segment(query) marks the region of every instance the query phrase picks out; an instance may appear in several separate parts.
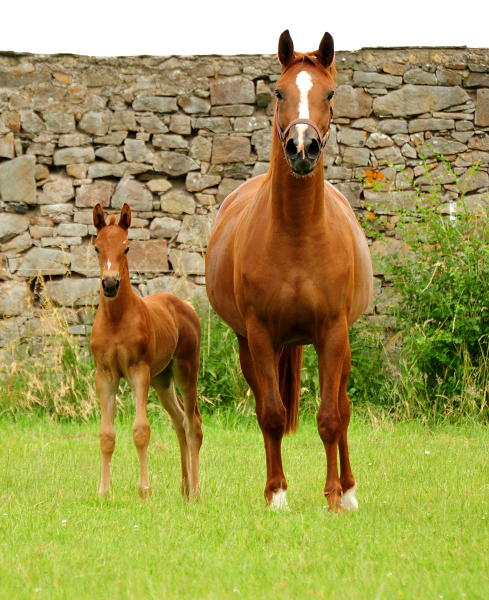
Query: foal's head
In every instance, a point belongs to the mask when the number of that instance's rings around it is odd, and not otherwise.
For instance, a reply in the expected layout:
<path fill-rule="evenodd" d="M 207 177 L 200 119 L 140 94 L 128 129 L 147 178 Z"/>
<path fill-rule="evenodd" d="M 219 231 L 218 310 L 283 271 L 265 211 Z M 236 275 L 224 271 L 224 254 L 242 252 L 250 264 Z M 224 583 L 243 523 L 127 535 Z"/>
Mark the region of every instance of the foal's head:
<path fill-rule="evenodd" d="M 116 297 L 119 290 L 121 277 L 124 268 L 127 268 L 127 254 L 129 250 L 128 236 L 127 233 L 131 223 L 131 210 L 128 204 L 124 204 L 122 208 L 118 225 L 114 215 L 109 216 L 109 224 L 106 223 L 103 209 L 101 205 L 97 204 L 94 208 L 93 213 L 93 222 L 98 234 L 95 243 L 95 251 L 97 252 L 101 271 L 102 288 L 104 295 L 108 298 L 112 298 Z"/>
<path fill-rule="evenodd" d="M 278 54 L 282 67 L 282 74 L 277 83 L 275 91 L 277 98 L 276 123 L 287 161 L 294 174 L 304 176 L 311 174 L 315 169 L 329 134 L 330 122 L 332 116 L 331 103 L 334 93 L 334 44 L 330 33 L 325 33 L 317 51 L 306 53 L 298 53 L 294 51 L 294 45 L 288 30 L 281 34 L 279 41 Z"/>

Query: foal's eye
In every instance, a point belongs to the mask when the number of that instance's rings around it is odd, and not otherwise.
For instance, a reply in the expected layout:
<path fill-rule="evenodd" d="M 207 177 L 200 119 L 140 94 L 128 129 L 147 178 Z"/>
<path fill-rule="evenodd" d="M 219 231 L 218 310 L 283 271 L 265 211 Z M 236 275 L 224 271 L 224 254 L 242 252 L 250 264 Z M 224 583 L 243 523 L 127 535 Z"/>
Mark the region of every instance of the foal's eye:
<path fill-rule="evenodd" d="M 328 101 L 331 101 L 334 95 L 334 91 L 330 92 L 330 93 L 327 98 Z"/>
<path fill-rule="evenodd" d="M 129 251 L 130 247 L 128 247 L 124 250 L 124 254 L 127 254 Z"/>
<path fill-rule="evenodd" d="M 96 246 L 94 246 L 94 249 L 97 254 L 101 253 L 100 252 L 99 248 Z"/>
<path fill-rule="evenodd" d="M 278 100 L 282 100 L 283 99 L 282 92 L 281 94 L 280 90 L 276 89 L 274 93 Z"/>

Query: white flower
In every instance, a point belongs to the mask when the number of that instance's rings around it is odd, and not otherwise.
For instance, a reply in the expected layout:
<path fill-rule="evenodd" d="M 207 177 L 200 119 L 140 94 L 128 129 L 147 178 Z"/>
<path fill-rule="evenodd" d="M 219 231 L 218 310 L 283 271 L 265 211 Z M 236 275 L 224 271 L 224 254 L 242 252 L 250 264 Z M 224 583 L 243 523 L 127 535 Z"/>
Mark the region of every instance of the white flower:
<path fill-rule="evenodd" d="M 430 451 L 426 450 L 425 451 L 425 455 L 429 455 L 430 453 Z"/>

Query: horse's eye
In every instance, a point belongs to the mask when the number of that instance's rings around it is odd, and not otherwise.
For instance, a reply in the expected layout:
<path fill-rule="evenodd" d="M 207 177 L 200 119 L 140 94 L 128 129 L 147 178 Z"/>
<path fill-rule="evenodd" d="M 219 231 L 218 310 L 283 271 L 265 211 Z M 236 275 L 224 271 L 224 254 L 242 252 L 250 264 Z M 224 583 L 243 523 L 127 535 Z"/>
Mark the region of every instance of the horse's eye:
<path fill-rule="evenodd" d="M 100 252 L 99 248 L 96 246 L 94 246 L 94 249 L 97 254 L 101 253 Z"/>
<path fill-rule="evenodd" d="M 331 101 L 334 95 L 334 91 L 330 92 L 330 93 L 327 98 L 328 101 Z"/>
<path fill-rule="evenodd" d="M 282 92 L 281 94 L 280 90 L 276 89 L 275 92 L 274 92 L 278 100 L 282 100 L 283 99 Z"/>
<path fill-rule="evenodd" d="M 124 250 L 124 254 L 127 254 L 129 251 L 130 247 L 128 247 Z"/>

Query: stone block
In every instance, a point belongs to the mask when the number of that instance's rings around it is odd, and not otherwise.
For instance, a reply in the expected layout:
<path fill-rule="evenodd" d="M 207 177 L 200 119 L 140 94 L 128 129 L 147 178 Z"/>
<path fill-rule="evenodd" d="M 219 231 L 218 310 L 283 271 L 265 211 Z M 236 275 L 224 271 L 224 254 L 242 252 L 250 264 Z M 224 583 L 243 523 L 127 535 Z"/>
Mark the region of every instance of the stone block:
<path fill-rule="evenodd" d="M 53 236 L 55 232 L 54 226 L 48 226 L 34 225 L 29 227 L 29 231 L 32 238 L 36 240 L 40 240 L 41 238 L 46 237 Z"/>
<path fill-rule="evenodd" d="M 98 305 L 99 301 L 100 287 L 100 278 L 82 278 L 78 279 L 69 277 L 59 281 L 47 281 L 45 285 L 46 294 L 50 300 L 58 305 L 67 307 L 84 306 L 93 306 Z"/>
<path fill-rule="evenodd" d="M 147 282 L 148 294 L 162 293 L 161 292 L 174 294 L 182 300 L 191 302 L 198 308 L 204 308 L 208 306 L 208 301 L 206 293 L 205 286 L 196 284 L 193 280 L 187 277 L 178 277 L 174 276 L 165 276 L 152 279 Z"/>
<path fill-rule="evenodd" d="M 152 220 L 149 230 L 151 238 L 173 238 L 177 234 L 181 227 L 182 222 L 176 219 L 168 217 L 157 217 Z"/>
<path fill-rule="evenodd" d="M 167 244 L 165 240 L 159 239 L 144 241 L 133 241 L 130 243 L 129 262 L 129 269 L 131 273 L 143 273 L 147 274 L 164 272 L 169 270 L 167 251 Z"/>
<path fill-rule="evenodd" d="M 7 242 L 1 245 L 1 252 L 9 257 L 13 257 L 29 248 L 33 245 L 31 235 L 26 231 Z"/>
<path fill-rule="evenodd" d="M 55 151 L 54 156 L 54 164 L 58 166 L 75 164 L 90 163 L 96 160 L 94 150 L 91 146 L 88 147 L 83 147 L 65 148 Z"/>
<path fill-rule="evenodd" d="M 204 189 L 219 185 L 221 178 L 220 176 L 212 175 L 204 175 L 197 172 L 187 174 L 185 185 L 187 190 L 191 192 L 199 192 Z"/>
<path fill-rule="evenodd" d="M 229 118 L 223 117 L 199 117 L 192 120 L 192 125 L 194 129 L 204 129 L 214 133 L 232 133 L 232 127 Z"/>
<path fill-rule="evenodd" d="M 474 87 L 485 88 L 489 87 L 489 73 L 470 73 L 468 77 L 465 79 L 464 84 L 465 87 Z"/>
<path fill-rule="evenodd" d="M 23 282 L 10 281 L 0 283 L 0 315 L 2 318 L 22 315 L 26 313 L 32 306 L 32 294 L 27 284 Z"/>
<path fill-rule="evenodd" d="M 124 156 L 119 152 L 115 146 L 105 146 L 95 150 L 95 155 L 100 158 L 112 164 L 116 164 L 121 162 L 124 160 Z"/>
<path fill-rule="evenodd" d="M 85 237 L 88 233 L 88 229 L 87 225 L 75 223 L 68 223 L 64 224 L 59 224 L 57 228 L 57 235 L 64 237 Z"/>
<path fill-rule="evenodd" d="M 2 200 L 6 202 L 23 202 L 27 204 L 36 204 L 37 200 L 35 176 L 35 170 L 36 160 L 34 156 L 29 155 L 20 157 L 0 164 L 0 192 Z"/>
<path fill-rule="evenodd" d="M 477 90 L 477 98 L 475 118 L 475 124 L 482 127 L 489 127 L 489 88 L 483 88 Z"/>
<path fill-rule="evenodd" d="M 246 162 L 250 160 L 251 148 L 250 139 L 247 137 L 231 136 L 233 137 L 219 138 L 214 138 L 213 149 L 211 162 L 214 164 L 218 164 L 240 162 Z M 262 158 L 267 161 L 269 155 Z M 259 157 L 260 161 L 262 159 L 261 155 Z"/>
<path fill-rule="evenodd" d="M 230 194 L 241 185 L 246 181 L 239 179 L 223 178 L 218 188 L 218 192 L 216 198 L 216 202 L 219 204 Z"/>
<path fill-rule="evenodd" d="M 66 275 L 70 264 L 70 255 L 64 251 L 56 249 L 33 247 L 24 254 L 16 273 L 17 274 L 24 277 L 33 277 L 39 275 Z"/>
<path fill-rule="evenodd" d="M 173 186 L 167 179 L 161 178 L 157 178 L 159 179 L 155 179 L 149 180 L 146 184 L 150 190 L 154 193 L 162 193 L 167 191 Z"/>
<path fill-rule="evenodd" d="M 408 125 L 407 121 L 400 119 L 383 119 L 378 125 L 378 131 L 385 134 L 390 135 L 408 132 Z"/>
<path fill-rule="evenodd" d="M 175 115 L 171 115 L 170 124 L 170 131 L 174 132 L 174 133 L 182 135 L 191 135 L 191 121 L 189 116 L 183 115 L 173 114 Z"/>
<path fill-rule="evenodd" d="M 69 134 L 63 134 L 59 136 L 58 145 L 59 148 L 68 147 L 79 147 L 88 145 L 92 143 L 92 137 L 88 135 L 79 133 L 73 133 Z"/>
<path fill-rule="evenodd" d="M 138 128 L 135 117 L 134 112 L 129 110 L 116 110 L 112 115 L 109 127 L 110 131 L 137 131 Z"/>
<path fill-rule="evenodd" d="M 190 214 L 194 214 L 195 210 L 195 203 L 193 195 L 181 189 L 174 189 L 161 196 L 161 210 L 168 213 L 175 214 L 181 214 L 185 213 Z"/>
<path fill-rule="evenodd" d="M 181 135 L 175 134 L 157 134 L 153 136 L 152 144 L 156 148 L 162 148 L 163 150 L 178 149 L 184 149 L 188 148 L 188 141 L 184 139 Z"/>
<path fill-rule="evenodd" d="M 9 133 L 3 137 L 0 137 L 0 157 L 5 158 L 12 159 L 15 157 L 14 138 L 13 133 Z"/>
<path fill-rule="evenodd" d="M 195 214 L 193 215 L 185 216 L 176 241 L 189 247 L 194 247 L 199 249 L 203 249 L 207 247 L 208 240 L 212 231 L 214 223 L 214 218 L 210 215 L 199 215 Z"/>
<path fill-rule="evenodd" d="M 96 181 L 89 184 L 83 184 L 77 188 L 75 205 L 80 208 L 93 207 L 99 203 L 105 208 L 110 206 L 110 200 L 114 191 L 115 185 L 113 182 L 105 181 Z"/>
<path fill-rule="evenodd" d="M 51 247 L 68 248 L 80 245 L 82 240 L 80 236 L 70 237 L 65 237 L 58 236 L 54 237 L 41 238 L 41 247 Z"/>
<path fill-rule="evenodd" d="M 38 117 L 36 113 L 31 110 L 20 110 L 19 112 L 22 130 L 27 133 L 38 133 L 42 131 L 45 127 L 44 122 Z"/>
<path fill-rule="evenodd" d="M 455 121 L 451 119 L 426 118 L 422 119 L 414 119 L 409 122 L 409 133 L 417 133 L 423 131 L 440 131 L 454 129 L 455 127 Z"/>
<path fill-rule="evenodd" d="M 79 129 L 93 135 L 99 136 L 103 136 L 107 134 L 112 117 L 112 113 L 109 109 L 105 111 L 89 111 L 84 115 L 78 125 Z"/>
<path fill-rule="evenodd" d="M 144 211 L 151 211 L 153 204 L 153 197 L 150 191 L 142 184 L 138 181 L 131 179 L 126 180 L 122 179 L 118 184 L 112 197 L 111 204 L 112 208 L 122 208 L 125 202 L 130 206 L 132 210 L 137 212 Z"/>
<path fill-rule="evenodd" d="M 489 151 L 489 136 L 486 132 L 481 134 L 475 135 L 471 137 L 468 143 L 468 147 L 471 149 L 486 151 Z"/>
<path fill-rule="evenodd" d="M 233 76 L 210 80 L 210 85 L 211 101 L 212 105 L 248 104 L 254 104 L 256 99 L 255 90 L 253 81 L 241 76 Z"/>
<path fill-rule="evenodd" d="M 122 177 L 126 171 L 128 167 L 128 163 L 125 162 L 116 164 L 112 164 L 97 162 L 88 166 L 88 178 L 91 179 L 105 177 Z"/>
<path fill-rule="evenodd" d="M 366 142 L 367 137 L 367 133 L 364 131 L 356 129 L 351 129 L 347 127 L 342 126 L 339 130 L 337 138 L 339 142 L 345 145 L 356 147 L 364 147 Z"/>
<path fill-rule="evenodd" d="M 210 110 L 211 106 L 210 101 L 205 99 L 192 96 L 181 96 L 178 100 L 178 104 L 186 113 L 191 114 L 208 114 Z"/>
<path fill-rule="evenodd" d="M 190 143 L 189 152 L 189 156 L 194 159 L 206 162 L 210 162 L 212 153 L 212 140 L 213 139 L 199 135 L 193 139 Z"/>
<path fill-rule="evenodd" d="M 53 179 L 44 184 L 42 193 L 38 197 L 38 204 L 42 205 L 49 204 L 58 204 L 65 203 L 72 199 L 75 195 L 72 180 L 69 178 L 60 176 Z"/>
<path fill-rule="evenodd" d="M 468 94 L 460 87 L 425 86 L 407 85 L 400 89 L 390 92 L 386 95 L 375 98 L 373 105 L 373 110 L 376 115 L 383 116 L 403 117 L 443 110 L 443 109 L 465 103 L 469 98 Z"/>
<path fill-rule="evenodd" d="M 419 147 L 418 152 L 419 156 L 429 158 L 439 155 L 448 155 L 461 153 L 467 151 L 467 146 L 456 141 L 443 138 L 432 137 Z"/>
<path fill-rule="evenodd" d="M 268 172 L 270 164 L 269 162 L 256 162 L 253 168 L 252 177 L 254 177 L 265 174 Z"/>
<path fill-rule="evenodd" d="M 353 208 L 360 208 L 360 196 L 363 190 L 363 184 L 358 182 L 341 182 L 335 184 L 335 188 L 341 193 L 343 194 Z"/>
<path fill-rule="evenodd" d="M 253 105 L 240 104 L 238 105 L 229 105 L 215 106 L 211 107 L 211 116 L 214 117 L 222 116 L 223 117 L 244 117 L 253 115 L 255 108 Z"/>
<path fill-rule="evenodd" d="M 182 251 L 184 250 L 171 249 L 169 253 L 169 260 L 176 274 L 182 276 L 195 274 L 198 275 L 205 275 L 205 260 L 201 253 Z"/>
<path fill-rule="evenodd" d="M 76 128 L 75 119 L 73 114 L 70 108 L 60 106 L 47 110 L 43 112 L 43 118 L 50 131 L 57 134 L 69 134 L 74 132 Z"/>
<path fill-rule="evenodd" d="M 41 215 L 50 218 L 55 223 L 64 223 L 71 222 L 74 211 L 73 205 L 69 204 L 58 204 L 54 205 L 41 205 Z"/>
<path fill-rule="evenodd" d="M 136 139 L 126 139 L 124 143 L 124 151 L 127 162 L 140 162 L 144 163 L 148 158 L 148 150 L 144 141 Z"/>
<path fill-rule="evenodd" d="M 168 97 L 152 96 L 154 97 L 143 97 L 135 99 L 132 104 L 133 109 L 137 111 L 161 113 L 170 113 L 178 110 L 176 98 Z"/>
<path fill-rule="evenodd" d="M 103 136 L 95 138 L 94 142 L 97 144 L 101 144 L 112 145 L 118 146 L 122 144 L 128 135 L 128 131 L 115 131 Z"/>
<path fill-rule="evenodd" d="M 369 138 L 366 143 L 367 148 L 391 147 L 395 142 L 387 135 L 380 133 L 376 132 L 376 133 L 371 134 Z"/>
<path fill-rule="evenodd" d="M 402 84 L 402 77 L 392 75 L 373 72 L 354 71 L 353 76 L 353 84 L 357 87 L 364 87 L 376 89 L 376 88 L 391 89 L 399 88 Z"/>
<path fill-rule="evenodd" d="M 199 164 L 189 157 L 184 154 L 169 151 L 155 152 L 153 167 L 156 172 L 162 172 L 175 177 L 186 174 L 190 171 L 199 169 Z"/>
<path fill-rule="evenodd" d="M 394 192 L 379 192 L 368 189 L 364 190 L 365 205 L 370 209 L 379 214 L 389 214 L 399 209 L 408 210 L 414 210 L 415 208 L 416 192 L 412 191 Z"/>
<path fill-rule="evenodd" d="M 337 89 L 334 98 L 334 114 L 335 118 L 340 118 L 344 117 L 353 118 L 369 117 L 372 111 L 373 98 L 361 88 L 354 88 L 348 85 L 340 85 Z"/>
<path fill-rule="evenodd" d="M 235 119 L 234 126 L 234 131 L 241 133 L 252 133 L 253 131 L 270 128 L 270 121 L 268 117 L 259 117 L 252 116 L 248 117 L 239 117 Z"/>
<path fill-rule="evenodd" d="M 95 277 L 100 275 L 100 268 L 98 259 L 92 244 L 83 244 L 74 246 L 71 249 L 71 271 L 74 273 L 81 274 L 87 277 Z"/>
<path fill-rule="evenodd" d="M 273 94 L 271 90 L 269 85 L 262 80 L 258 80 L 256 84 L 256 102 L 257 106 L 262 107 L 267 107 L 270 102 L 273 98 Z"/>
<path fill-rule="evenodd" d="M 422 69 L 418 68 L 412 68 L 404 73 L 404 83 L 408 84 L 421 85 L 429 85 L 433 86 L 438 84 L 438 80 L 435 73 L 431 73 Z"/>
<path fill-rule="evenodd" d="M 364 148 L 357 148 L 345 147 L 343 153 L 343 164 L 350 166 L 367 166 L 369 163 L 369 159 L 370 153 L 368 149 Z"/>
<path fill-rule="evenodd" d="M 397 146 L 389 146 L 391 147 L 386 147 L 375 149 L 374 153 L 379 165 L 390 165 L 388 164 L 398 165 L 405 164 L 405 160 L 400 150 Z"/>

